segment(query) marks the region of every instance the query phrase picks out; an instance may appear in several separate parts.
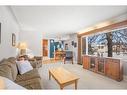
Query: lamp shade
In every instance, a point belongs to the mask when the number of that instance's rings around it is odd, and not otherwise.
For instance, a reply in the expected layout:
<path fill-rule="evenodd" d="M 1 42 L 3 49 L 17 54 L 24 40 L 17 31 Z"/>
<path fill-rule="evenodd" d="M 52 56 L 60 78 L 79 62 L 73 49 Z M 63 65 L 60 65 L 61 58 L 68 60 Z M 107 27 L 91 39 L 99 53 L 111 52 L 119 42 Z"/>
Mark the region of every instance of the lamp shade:
<path fill-rule="evenodd" d="M 26 49 L 27 47 L 27 46 L 26 42 L 22 42 L 18 43 L 18 44 L 17 48 L 22 49 Z"/>

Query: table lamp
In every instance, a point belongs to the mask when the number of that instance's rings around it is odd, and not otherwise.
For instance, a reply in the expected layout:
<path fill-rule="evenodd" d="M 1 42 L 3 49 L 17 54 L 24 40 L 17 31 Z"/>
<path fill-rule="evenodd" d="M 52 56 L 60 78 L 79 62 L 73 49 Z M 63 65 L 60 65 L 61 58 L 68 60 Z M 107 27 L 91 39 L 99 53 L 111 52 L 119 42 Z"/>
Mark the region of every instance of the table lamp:
<path fill-rule="evenodd" d="M 18 46 L 17 47 L 20 51 L 19 55 L 26 55 L 26 52 L 27 46 L 26 42 L 22 42 L 18 43 Z"/>

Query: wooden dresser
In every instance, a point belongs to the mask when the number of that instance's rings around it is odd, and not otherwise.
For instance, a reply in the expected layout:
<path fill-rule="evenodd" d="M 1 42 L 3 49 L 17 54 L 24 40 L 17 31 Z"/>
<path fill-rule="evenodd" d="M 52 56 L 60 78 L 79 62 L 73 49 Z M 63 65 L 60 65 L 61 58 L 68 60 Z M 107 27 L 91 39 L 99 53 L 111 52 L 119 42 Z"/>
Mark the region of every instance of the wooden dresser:
<path fill-rule="evenodd" d="M 109 77 L 115 80 L 119 81 L 123 80 L 123 69 L 122 64 L 120 60 L 121 59 L 117 59 L 108 57 L 98 57 L 87 55 L 83 55 L 82 59 L 83 57 L 83 68 L 89 70 L 90 70 L 96 73 L 101 74 L 105 76 Z"/>

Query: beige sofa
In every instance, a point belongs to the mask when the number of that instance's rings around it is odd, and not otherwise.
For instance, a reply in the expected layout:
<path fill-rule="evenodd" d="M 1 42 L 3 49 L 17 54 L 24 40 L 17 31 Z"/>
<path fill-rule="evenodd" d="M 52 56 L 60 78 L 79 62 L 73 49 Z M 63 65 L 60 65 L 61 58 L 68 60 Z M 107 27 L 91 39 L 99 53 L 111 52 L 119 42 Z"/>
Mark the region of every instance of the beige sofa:
<path fill-rule="evenodd" d="M 3 59 L 0 63 L 0 76 L 6 77 L 7 78 L 24 87 L 28 89 L 41 89 L 43 88 L 41 78 L 39 74 L 37 69 L 39 68 L 37 68 L 38 62 L 37 64 L 34 60 L 34 62 L 30 62 L 34 68 L 34 69 L 24 74 L 20 75 L 18 72 L 17 66 L 16 63 L 16 59 L 13 57 L 11 57 L 7 59 Z M 39 66 L 41 66 L 40 64 Z"/>

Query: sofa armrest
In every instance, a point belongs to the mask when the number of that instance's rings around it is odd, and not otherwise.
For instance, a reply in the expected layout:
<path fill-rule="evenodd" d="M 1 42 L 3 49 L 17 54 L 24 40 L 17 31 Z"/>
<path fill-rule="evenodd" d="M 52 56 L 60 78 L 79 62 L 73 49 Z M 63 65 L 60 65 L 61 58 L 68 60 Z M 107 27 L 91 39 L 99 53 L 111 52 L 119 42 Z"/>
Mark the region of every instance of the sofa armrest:
<path fill-rule="evenodd" d="M 41 60 L 39 61 L 30 61 L 31 64 L 33 68 L 37 68 L 42 67 L 42 61 Z"/>
<path fill-rule="evenodd" d="M 29 61 L 33 68 L 37 68 L 37 62 L 35 61 Z"/>
<path fill-rule="evenodd" d="M 34 59 L 38 60 L 36 61 L 42 60 L 42 56 L 34 56 Z"/>

